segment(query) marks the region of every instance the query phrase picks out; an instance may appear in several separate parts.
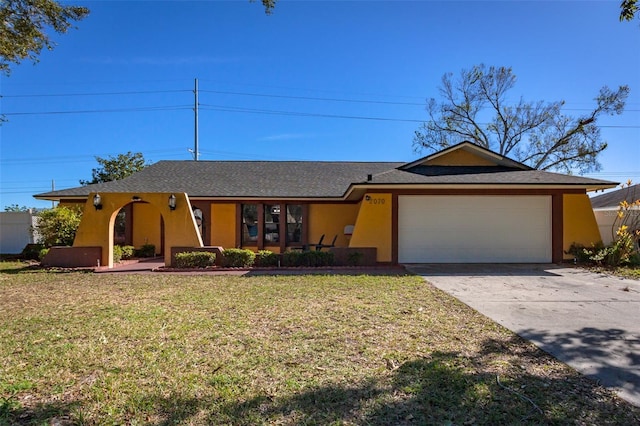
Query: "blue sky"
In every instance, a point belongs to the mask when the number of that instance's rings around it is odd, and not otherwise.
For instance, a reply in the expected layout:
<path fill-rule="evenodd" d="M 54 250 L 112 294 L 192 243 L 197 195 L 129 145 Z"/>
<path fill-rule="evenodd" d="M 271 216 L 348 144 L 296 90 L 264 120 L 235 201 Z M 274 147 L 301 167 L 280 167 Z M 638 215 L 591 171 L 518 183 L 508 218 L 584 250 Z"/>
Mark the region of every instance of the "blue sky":
<path fill-rule="evenodd" d="M 279 1 L 272 15 L 266 16 L 260 2 L 237 1 L 121 1 L 73 2 L 91 8 L 90 16 L 78 24 L 78 29 L 54 38 L 58 45 L 53 51 L 42 52 L 39 63 L 14 66 L 10 77 L 0 77 L 1 111 L 10 120 L 0 127 L 0 209 L 12 204 L 47 208 L 51 203 L 35 200 L 31 195 L 50 190 L 79 186 L 79 179 L 90 179 L 95 158 L 139 150 L 149 161 L 191 159 L 194 142 L 194 78 L 199 80 L 199 128 L 201 160 L 292 160 L 411 161 L 427 154 L 413 152 L 412 136 L 425 116 L 425 98 L 436 97 L 442 75 L 479 64 L 511 66 L 518 78 L 512 99 L 566 101 L 566 113 L 577 115 L 590 109 L 601 86 L 631 86 L 625 114 L 600 120 L 603 136 L 610 146 L 601 157 L 602 171 L 588 175 L 613 181 L 640 180 L 640 24 L 618 22 L 619 1 L 446 1 L 322 1 Z"/>

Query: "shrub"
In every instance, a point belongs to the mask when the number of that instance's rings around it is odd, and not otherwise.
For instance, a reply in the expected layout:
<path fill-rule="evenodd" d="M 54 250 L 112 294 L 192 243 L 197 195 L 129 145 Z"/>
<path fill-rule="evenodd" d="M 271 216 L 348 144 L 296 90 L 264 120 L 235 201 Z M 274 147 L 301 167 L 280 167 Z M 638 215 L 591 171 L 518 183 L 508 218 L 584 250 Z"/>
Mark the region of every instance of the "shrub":
<path fill-rule="evenodd" d="M 43 248 L 39 251 L 38 256 L 38 260 L 42 261 L 43 258 L 48 254 L 49 250 L 49 248 Z"/>
<path fill-rule="evenodd" d="M 312 251 L 288 251 L 283 254 L 283 265 L 290 267 L 311 267 L 330 266 L 334 264 L 334 256 L 332 252 Z"/>
<path fill-rule="evenodd" d="M 593 263 L 599 266 L 617 266 L 632 265 L 638 255 L 634 247 L 634 235 L 628 229 L 627 225 L 621 225 L 616 233 L 616 238 L 610 245 L 606 246 L 599 244 L 593 245 L 588 248 L 578 244 L 574 243 L 570 246 L 568 253 L 572 254 L 579 263 Z"/>
<path fill-rule="evenodd" d="M 183 252 L 181 253 L 177 253 L 175 257 L 175 264 L 177 268 L 204 268 L 215 265 L 216 254 L 211 252 Z"/>
<path fill-rule="evenodd" d="M 579 263 L 592 263 L 591 255 L 596 252 L 604 248 L 604 247 L 601 243 L 595 244 L 594 243 L 591 247 L 587 247 L 581 244 L 573 242 L 565 253 L 573 255 L 576 262 Z"/>
<path fill-rule="evenodd" d="M 271 267 L 278 266 L 279 262 L 279 255 L 268 250 L 261 250 L 256 253 L 254 264 L 255 266 L 264 267 Z"/>
<path fill-rule="evenodd" d="M 129 259 L 133 257 L 135 250 L 133 246 L 127 245 L 125 246 L 121 246 L 122 254 L 122 259 Z"/>
<path fill-rule="evenodd" d="M 26 260 L 36 260 L 40 259 L 40 251 L 45 248 L 43 244 L 27 244 L 23 249 L 21 253 L 21 257 Z"/>
<path fill-rule="evenodd" d="M 129 259 L 133 257 L 134 251 L 134 247 L 132 246 L 126 246 L 114 245 L 113 250 L 114 254 L 113 255 L 114 259 L 112 260 L 117 263 L 118 262 L 125 259 Z"/>
<path fill-rule="evenodd" d="M 135 256 L 143 258 L 148 257 L 154 257 L 156 253 L 155 252 L 155 245 L 151 244 L 145 244 L 139 249 L 135 249 L 134 252 Z"/>
<path fill-rule="evenodd" d="M 256 256 L 254 252 L 250 250 L 246 249 L 235 249 L 227 249 L 222 252 L 222 265 L 226 267 L 249 267 L 253 265 Z"/>
<path fill-rule="evenodd" d="M 356 266 L 360 265 L 364 257 L 363 253 L 359 252 L 350 252 L 347 257 L 347 265 L 352 266 Z"/>
<path fill-rule="evenodd" d="M 56 208 L 45 210 L 39 214 L 36 226 L 34 227 L 40 237 L 38 242 L 42 244 L 46 247 L 57 246 L 72 246 L 77 229 L 81 221 L 82 213 L 79 207 L 73 207 L 57 206 Z"/>
<path fill-rule="evenodd" d="M 120 262 L 122 258 L 123 254 L 122 247 L 118 245 L 114 245 L 113 248 L 113 262 L 116 263 Z"/>

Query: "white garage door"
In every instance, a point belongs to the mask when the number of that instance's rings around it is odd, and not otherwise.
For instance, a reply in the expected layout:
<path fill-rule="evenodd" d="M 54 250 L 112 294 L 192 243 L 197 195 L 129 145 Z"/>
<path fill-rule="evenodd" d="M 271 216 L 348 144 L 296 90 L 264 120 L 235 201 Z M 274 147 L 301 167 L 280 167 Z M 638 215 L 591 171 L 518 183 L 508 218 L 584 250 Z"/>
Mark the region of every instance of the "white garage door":
<path fill-rule="evenodd" d="M 542 263 L 551 262 L 552 254 L 551 196 L 398 196 L 398 257 L 400 263 Z"/>

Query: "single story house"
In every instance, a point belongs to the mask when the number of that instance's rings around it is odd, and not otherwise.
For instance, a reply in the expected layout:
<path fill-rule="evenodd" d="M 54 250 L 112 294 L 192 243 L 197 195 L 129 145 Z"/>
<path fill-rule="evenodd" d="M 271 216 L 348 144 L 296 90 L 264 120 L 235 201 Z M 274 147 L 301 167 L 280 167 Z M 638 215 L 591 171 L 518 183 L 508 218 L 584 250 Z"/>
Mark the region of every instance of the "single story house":
<path fill-rule="evenodd" d="M 625 214 L 628 216 L 625 221 L 632 232 L 640 228 L 640 208 L 634 205 L 640 198 L 640 184 L 625 186 L 620 189 L 592 197 L 590 200 L 599 229 L 603 244 L 608 245 L 614 240 L 617 230 L 622 223 L 618 216 L 618 212 L 622 203 L 625 202 L 630 206 Z"/>
<path fill-rule="evenodd" d="M 101 265 L 113 266 L 114 224 L 119 210 L 126 209 L 127 231 L 122 240 L 135 246 L 153 243 L 169 264 L 172 248 L 214 246 L 235 247 L 282 252 L 318 243 L 322 236 L 337 247 L 375 248 L 378 263 L 422 263 L 561 262 L 572 242 L 588 244 L 601 239 L 587 192 L 616 187 L 614 182 L 536 170 L 467 141 L 411 162 L 197 161 L 160 161 L 122 180 L 36 194 L 38 199 L 59 201 L 61 205 L 83 204 L 84 214 L 74 242 L 74 258 L 81 259 L 78 250 L 94 247 Z"/>

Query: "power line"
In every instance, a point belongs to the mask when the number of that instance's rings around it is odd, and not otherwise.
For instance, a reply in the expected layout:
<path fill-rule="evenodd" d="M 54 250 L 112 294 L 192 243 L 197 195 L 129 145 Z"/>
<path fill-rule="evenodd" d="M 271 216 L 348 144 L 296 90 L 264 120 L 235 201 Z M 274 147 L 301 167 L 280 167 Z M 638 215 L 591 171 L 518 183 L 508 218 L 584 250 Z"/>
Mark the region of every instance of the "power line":
<path fill-rule="evenodd" d="M 186 90 L 169 90 L 147 91 L 138 91 L 116 92 L 105 92 L 83 93 L 75 93 L 53 94 L 35 94 L 13 95 L 0 95 L 0 98 L 22 98 L 45 97 L 62 97 L 85 96 L 103 96 L 120 95 L 143 94 L 173 93 L 186 92 L 191 92 L 185 89 Z"/>
<path fill-rule="evenodd" d="M 425 106 L 424 102 L 419 103 L 415 102 L 400 102 L 384 101 L 364 100 L 320 97 L 302 96 L 279 95 L 269 94 L 264 94 L 244 92 L 214 91 L 216 90 L 201 90 L 201 92 L 210 93 L 257 97 L 276 98 L 287 99 L 304 100 L 327 101 L 335 102 L 356 103 L 375 104 L 398 105 Z"/>
<path fill-rule="evenodd" d="M 425 123 L 425 119 L 412 119 L 381 117 L 317 113 L 263 109 L 206 104 L 198 104 L 205 110 L 224 112 L 249 113 L 258 114 L 326 118 L 364 120 L 398 122 Z M 23 112 L 3 113 L 7 116 L 55 115 L 78 114 L 103 113 L 132 112 L 167 111 L 178 110 L 190 110 L 193 106 L 185 105 L 177 105 L 175 106 L 145 107 L 91 110 L 44 111 L 40 112 Z M 600 128 L 612 128 L 633 129 L 640 128 L 640 125 L 633 125 L 629 126 L 621 125 L 599 125 Z M 481 125 L 485 125 L 489 123 L 476 123 Z"/>
<path fill-rule="evenodd" d="M 253 113 L 259 114 L 291 116 L 310 117 L 332 118 L 383 121 L 412 122 L 424 122 L 424 120 L 393 118 L 357 116 L 346 115 L 328 114 L 310 113 L 295 111 L 284 111 L 276 110 L 256 109 L 237 107 L 220 106 L 216 105 L 201 104 L 207 110 L 226 112 Z"/>
<path fill-rule="evenodd" d="M 224 112 L 249 113 L 259 114 L 293 116 L 329 118 L 366 120 L 377 121 L 410 122 L 419 123 L 423 123 L 428 120 L 420 119 L 412 119 L 394 118 L 382 117 L 364 116 L 329 114 L 311 113 L 296 111 L 288 111 L 261 109 L 256 109 L 240 107 L 225 106 L 219 105 L 201 104 L 205 110 Z M 611 125 L 599 125 L 600 128 L 640 128 L 640 125 L 633 126 Z M 476 123 L 480 125 L 486 125 L 490 123 Z"/>
<path fill-rule="evenodd" d="M 201 93 L 210 93 L 239 96 L 271 98 L 278 99 L 307 100 L 329 102 L 354 103 L 388 105 L 413 106 L 419 106 L 423 107 L 427 104 L 424 102 L 404 102 L 384 101 L 330 97 L 298 96 L 249 92 L 228 91 L 216 90 L 200 90 Z M 126 95 L 147 94 L 172 93 L 190 93 L 192 90 L 182 89 L 175 90 L 135 91 L 107 92 L 69 93 L 47 94 L 2 95 L 0 95 L 0 98 L 26 98 L 49 97 L 98 96 Z M 592 109 L 586 108 L 561 108 L 565 111 L 592 111 Z M 640 109 L 625 109 L 625 112 L 639 112 Z M 383 96 L 381 95 L 369 95 L 372 96 Z"/>
<path fill-rule="evenodd" d="M 175 106 L 142 107 L 130 108 L 107 109 L 93 110 L 79 110 L 57 111 L 26 112 L 12 112 L 2 113 L 6 116 L 19 116 L 42 115 L 53 115 L 76 114 L 106 113 L 129 112 L 139 112 L 162 111 L 187 110 L 192 108 L 191 106 L 185 105 L 177 105 Z"/>
<path fill-rule="evenodd" d="M 47 162 L 55 163 L 63 161 L 68 162 L 72 161 L 75 162 L 80 162 L 95 161 L 96 156 L 103 158 L 116 156 L 120 154 L 112 153 L 108 153 L 106 154 L 89 154 L 83 155 L 61 156 L 53 157 L 49 156 L 45 157 L 38 157 L 6 158 L 0 158 L 0 164 L 15 163 L 36 163 L 34 162 L 43 163 L 49 163 Z M 168 150 L 157 150 L 145 151 L 142 153 L 148 157 L 156 154 L 182 153 L 182 150 L 176 149 L 170 149 Z"/>

